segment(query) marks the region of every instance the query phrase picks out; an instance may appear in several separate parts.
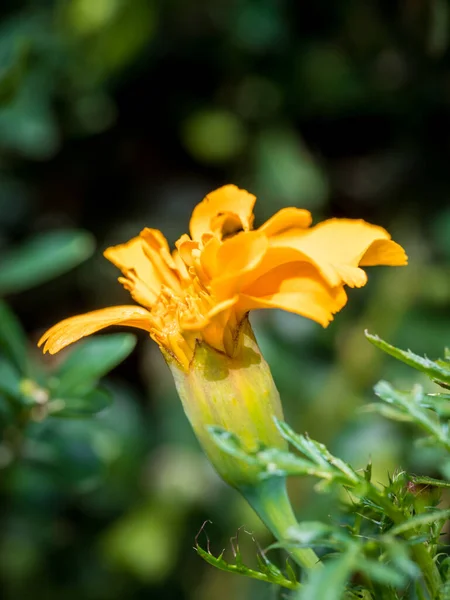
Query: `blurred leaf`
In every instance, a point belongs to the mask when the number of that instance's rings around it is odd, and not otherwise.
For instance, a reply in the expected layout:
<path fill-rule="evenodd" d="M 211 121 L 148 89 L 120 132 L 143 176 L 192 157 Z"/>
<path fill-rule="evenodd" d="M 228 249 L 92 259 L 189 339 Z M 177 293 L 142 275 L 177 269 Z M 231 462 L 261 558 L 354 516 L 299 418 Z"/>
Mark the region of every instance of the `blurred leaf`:
<path fill-rule="evenodd" d="M 98 388 L 84 396 L 60 399 L 55 399 L 49 403 L 49 410 L 51 415 L 57 417 L 71 417 L 76 418 L 89 417 L 109 407 L 112 402 L 112 396 L 110 392 L 103 388 Z"/>
<path fill-rule="evenodd" d="M 64 362 L 54 374 L 58 381 L 55 386 L 53 395 L 63 398 L 67 395 L 81 395 L 92 389 L 100 379 L 129 355 L 136 345 L 136 338 L 133 334 L 119 333 L 89 338 L 79 343 Z"/>
<path fill-rule="evenodd" d="M 20 389 L 20 383 L 21 379 L 20 374 L 15 367 L 4 358 L 0 356 L 0 392 L 19 401 L 22 397 Z"/>
<path fill-rule="evenodd" d="M 374 403 L 365 406 L 361 408 L 361 412 L 370 412 L 377 413 L 386 418 L 392 420 L 400 422 L 413 422 L 413 417 L 403 411 L 397 410 L 388 405 L 383 404 L 379 403 Z"/>
<path fill-rule="evenodd" d="M 235 159 L 243 149 L 246 139 L 246 132 L 243 124 L 234 113 L 222 109 L 214 108 L 201 110 L 190 115 L 183 125 L 182 136 L 184 144 L 193 157 L 204 163 L 219 164 Z"/>
<path fill-rule="evenodd" d="M 174 502 L 166 501 L 149 501 L 146 505 L 134 508 L 113 524 L 101 541 L 101 548 L 106 558 L 109 562 L 144 582 L 159 582 L 165 579 L 170 572 L 176 562 L 181 539 L 180 532 L 182 514 Z"/>
<path fill-rule="evenodd" d="M 406 576 L 397 569 L 386 564 L 372 560 L 368 560 L 360 556 L 357 563 L 357 570 L 366 574 L 369 580 L 373 581 L 386 586 L 400 587 L 406 584 Z M 414 575 L 418 575 L 416 571 Z"/>
<path fill-rule="evenodd" d="M 230 5 L 229 21 L 230 32 L 238 45 L 255 52 L 267 51 L 283 43 L 288 34 L 288 25 L 285 19 L 281 4 L 272 0 L 247 0 L 246 2 L 233 4 Z"/>
<path fill-rule="evenodd" d="M 39 234 L 4 255 L 0 263 L 0 293 L 4 294 L 21 292 L 55 277 L 73 268 L 91 256 L 94 250 L 94 242 L 92 236 L 84 231 L 72 230 L 58 230 Z"/>
<path fill-rule="evenodd" d="M 392 356 L 414 368 L 426 374 L 431 378 L 445 383 L 450 385 L 450 364 L 443 361 L 433 361 L 427 358 L 415 354 L 409 350 L 404 351 L 389 344 L 376 335 L 372 335 L 366 330 L 365 334 L 368 340 L 374 345 Z"/>
<path fill-rule="evenodd" d="M 84 55 L 84 60 L 92 76 L 105 77 L 113 74 L 128 64 L 151 40 L 157 24 L 157 12 L 153 3 L 146 0 L 134 0 L 131 4 L 125 0 L 99 0 L 94 3 L 89 0 L 74 0 L 62 5 L 62 18 L 67 27 L 69 35 L 75 38 L 80 50 Z"/>
<path fill-rule="evenodd" d="M 303 545 L 308 546 L 315 543 L 318 540 L 322 540 L 326 534 L 334 531 L 334 528 L 324 523 L 316 521 L 304 521 L 294 526 L 290 527 L 288 533 L 288 540 Z"/>
<path fill-rule="evenodd" d="M 22 81 L 13 102 L 4 106 L 0 112 L 0 144 L 3 148 L 33 159 L 45 159 L 53 156 L 59 147 L 60 139 L 60 134 L 53 110 L 52 101 L 55 80 L 53 74 L 44 68 L 34 68 Z"/>
<path fill-rule="evenodd" d="M 25 372 L 27 359 L 26 352 L 26 337 L 21 325 L 17 318 L 4 301 L 0 300 L 0 346 L 2 350 L 22 373 Z"/>
<path fill-rule="evenodd" d="M 11 102 L 19 89 L 27 67 L 30 47 L 28 43 L 23 41 L 18 44 L 11 63 L 2 69 L 0 69 L 0 106 Z"/>
<path fill-rule="evenodd" d="M 301 591 L 299 595 L 299 600 L 341 600 L 345 591 L 346 584 L 352 573 L 358 564 L 359 552 L 359 547 L 356 545 L 350 547 L 348 551 L 344 553 L 337 558 L 329 560 L 325 565 L 323 569 L 317 569 L 312 572 L 307 583 Z"/>
<path fill-rule="evenodd" d="M 449 6 L 447 0 L 431 0 L 430 5 L 430 19 L 428 39 L 428 50 L 433 56 L 438 57 L 442 55 L 448 47 L 449 13 Z"/>
<path fill-rule="evenodd" d="M 255 175 L 257 191 L 261 189 L 261 196 L 270 195 L 271 199 L 283 206 L 287 203 L 297 206 L 312 208 L 320 207 L 326 199 L 328 194 L 328 183 L 324 172 L 310 154 L 300 138 L 290 128 L 281 127 L 264 130 L 257 141 L 255 157 Z"/>

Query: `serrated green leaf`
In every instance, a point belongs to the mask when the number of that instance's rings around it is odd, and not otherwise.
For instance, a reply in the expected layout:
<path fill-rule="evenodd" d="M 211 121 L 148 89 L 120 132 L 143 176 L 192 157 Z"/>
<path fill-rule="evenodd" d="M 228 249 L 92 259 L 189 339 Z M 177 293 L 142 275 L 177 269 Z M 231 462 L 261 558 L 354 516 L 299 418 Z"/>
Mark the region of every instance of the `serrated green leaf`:
<path fill-rule="evenodd" d="M 411 475 L 411 481 L 416 484 L 429 485 L 435 487 L 445 487 L 450 488 L 450 482 L 445 481 L 433 478 L 426 476 L 419 476 Z"/>
<path fill-rule="evenodd" d="M 86 232 L 77 230 L 59 230 L 40 234 L 28 240 L 20 246 L 11 250 L 3 256 L 0 262 L 0 293 L 4 294 L 21 292 L 55 277 L 73 268 L 88 258 L 93 253 L 95 245 L 92 236 Z"/>
<path fill-rule="evenodd" d="M 275 418 L 275 422 L 282 436 L 295 447 L 314 462 L 320 467 L 331 466 L 336 470 L 340 471 L 348 481 L 356 484 L 360 481 L 359 477 L 351 467 L 343 461 L 329 452 L 325 445 L 309 438 L 309 437 L 297 434 L 285 423 Z"/>
<path fill-rule="evenodd" d="M 71 418 L 83 418 L 92 416 L 100 412 L 111 405 L 112 399 L 111 393 L 107 390 L 103 388 L 97 388 L 86 395 L 81 397 L 63 398 L 57 398 L 48 403 L 49 414 L 56 417 Z"/>
<path fill-rule="evenodd" d="M 445 383 L 450 385 L 450 366 L 442 361 L 436 362 L 424 357 L 417 355 L 410 351 L 405 351 L 397 348 L 389 344 L 377 336 L 366 331 L 365 334 L 368 340 L 374 345 L 393 357 L 426 374 L 431 378 Z"/>
<path fill-rule="evenodd" d="M 252 465 L 256 465 L 260 464 L 258 457 L 245 451 L 242 446 L 238 437 L 234 434 L 218 426 L 207 426 L 207 429 L 212 438 L 219 447 L 230 455 L 245 461 Z"/>
<path fill-rule="evenodd" d="M 26 336 L 18 319 L 4 301 L 0 300 L 0 345 L 1 349 L 6 355 L 23 374 L 26 370 L 27 359 L 26 340 Z"/>
<path fill-rule="evenodd" d="M 60 397 L 83 395 L 92 390 L 100 379 L 129 355 L 136 345 L 136 337 L 132 334 L 122 333 L 91 337 L 79 343 L 64 362 L 54 374 L 56 381 L 53 390 L 53 395 Z"/>
<path fill-rule="evenodd" d="M 267 564 L 267 559 L 264 561 L 265 567 L 264 571 L 257 571 L 248 567 L 242 563 L 238 564 L 228 563 L 223 557 L 223 552 L 217 557 L 205 550 L 198 544 L 194 548 L 202 558 L 211 565 L 221 570 L 236 574 L 243 575 L 261 581 L 278 585 L 291 590 L 299 589 L 300 585 L 296 580 L 292 580 L 284 577 L 278 568 L 272 565 L 273 569 L 268 569 Z"/>
<path fill-rule="evenodd" d="M 419 426 L 432 436 L 431 440 L 441 445 L 450 451 L 450 440 L 448 437 L 447 430 L 427 408 L 424 408 L 425 400 L 425 395 L 421 386 L 415 386 L 411 392 L 401 392 L 392 387 L 387 381 L 379 381 L 374 388 L 375 393 L 383 400 L 389 404 L 394 405 L 404 411 L 412 417 L 412 422 Z"/>
<path fill-rule="evenodd" d="M 282 436 L 299 451 L 310 459 L 316 464 L 320 464 L 324 466 L 328 465 L 328 461 L 311 441 L 303 435 L 295 433 L 286 423 L 275 418 L 275 423 Z"/>
<path fill-rule="evenodd" d="M 395 526 L 389 531 L 390 535 L 399 535 L 412 530 L 428 525 L 432 525 L 441 520 L 444 521 L 448 520 L 450 516 L 450 510 L 438 510 L 414 516 L 410 518 L 405 522 Z"/>

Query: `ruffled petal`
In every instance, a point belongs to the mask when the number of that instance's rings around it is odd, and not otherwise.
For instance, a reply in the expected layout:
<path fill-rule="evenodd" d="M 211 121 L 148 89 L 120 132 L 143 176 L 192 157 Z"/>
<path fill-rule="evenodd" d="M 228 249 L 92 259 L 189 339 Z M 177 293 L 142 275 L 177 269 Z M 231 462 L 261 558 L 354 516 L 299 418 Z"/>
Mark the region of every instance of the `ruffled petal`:
<path fill-rule="evenodd" d="M 140 236 L 143 241 L 142 249 L 155 271 L 157 277 L 160 282 L 170 288 L 171 290 L 179 293 L 181 291 L 180 280 L 180 275 L 176 269 L 176 265 L 170 252 L 169 246 L 165 237 L 159 230 L 148 228 L 141 231 Z"/>
<path fill-rule="evenodd" d="M 98 310 L 66 319 L 58 323 L 49 329 L 39 340 L 38 346 L 44 345 L 43 351 L 54 354 L 71 344 L 81 339 L 109 326 L 116 325 L 120 325 L 134 327 L 148 331 L 151 329 L 150 314 L 146 309 L 135 306 L 115 306 Z"/>
<path fill-rule="evenodd" d="M 308 210 L 291 207 L 280 209 L 257 230 L 265 233 L 268 236 L 278 235 L 286 231 L 294 229 L 306 229 L 311 225 L 312 219 L 311 213 Z"/>
<path fill-rule="evenodd" d="M 233 296 L 238 292 L 246 285 L 255 278 L 254 272 L 263 259 L 269 245 L 267 237 L 263 234 L 257 231 L 252 231 L 238 234 L 222 243 L 217 252 L 215 267 L 215 274 L 211 281 L 211 288 L 215 296 L 220 300 L 224 300 Z"/>
<path fill-rule="evenodd" d="M 139 235 L 126 243 L 107 248 L 103 253 L 106 258 L 122 271 L 125 277 L 118 280 L 129 290 L 134 300 L 140 304 L 149 308 L 154 304 L 160 292 L 162 282 L 155 267 L 145 253 L 144 250 L 145 241 Z"/>
<path fill-rule="evenodd" d="M 352 287 L 361 287 L 367 282 L 366 273 L 358 266 L 381 265 L 401 266 L 407 264 L 407 255 L 401 246 L 391 240 L 388 232 L 381 227 L 369 224 L 361 220 L 330 219 L 308 230 L 302 230 L 288 231 L 271 239 L 271 244 L 275 247 L 289 247 L 300 252 L 310 260 L 319 270 L 330 285 L 337 286 L 344 283 Z"/>
<path fill-rule="evenodd" d="M 335 287 L 329 286 L 312 264 L 297 262 L 281 265 L 263 275 L 250 286 L 242 291 L 239 301 L 239 309 L 243 312 L 253 309 L 268 308 L 277 308 L 296 313 L 316 321 L 325 327 L 333 319 L 333 315 L 344 307 L 347 300 L 347 296 L 342 285 Z"/>
<path fill-rule="evenodd" d="M 197 241 L 201 241 L 204 234 L 218 235 L 221 239 L 242 230 L 247 231 L 251 229 L 253 220 L 253 207 L 256 200 L 255 196 L 244 190 L 230 184 L 222 187 L 210 193 L 194 208 L 190 222 L 190 231 L 192 239 Z"/>

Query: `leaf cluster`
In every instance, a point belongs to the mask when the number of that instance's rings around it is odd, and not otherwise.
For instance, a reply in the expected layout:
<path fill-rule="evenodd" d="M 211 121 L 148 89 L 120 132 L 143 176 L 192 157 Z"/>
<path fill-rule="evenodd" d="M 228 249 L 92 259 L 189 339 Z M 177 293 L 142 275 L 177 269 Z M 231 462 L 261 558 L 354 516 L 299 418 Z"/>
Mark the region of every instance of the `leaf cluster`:
<path fill-rule="evenodd" d="M 300 600 L 313 599 L 330 600 L 363 598 L 368 599 L 445 599 L 450 588 L 448 547 L 444 531 L 450 515 L 445 502 L 449 481 L 424 475 L 410 474 L 400 469 L 390 476 L 387 485 L 372 481 L 372 464 L 359 471 L 331 453 L 325 446 L 306 435 L 297 434 L 285 423 L 276 421 L 279 432 L 295 451 L 261 447 L 250 454 L 235 436 L 219 428 L 211 428 L 210 434 L 224 451 L 259 468 L 261 479 L 291 476 L 310 476 L 318 480 L 315 488 L 318 493 L 329 493 L 340 499 L 339 515 L 331 522 L 308 521 L 299 523 L 289 531 L 289 538 L 271 546 L 289 551 L 296 547 L 314 548 L 320 557 L 324 567 L 303 575 L 294 592 Z M 443 392 L 427 393 L 422 386 L 416 385 L 408 392 L 398 390 L 385 381 L 375 385 L 375 392 L 382 402 L 370 405 L 367 410 L 378 412 L 388 418 L 414 424 L 426 434 L 418 443 L 439 448 L 446 454 L 450 449 L 450 440 L 448 431 L 450 370 L 450 356 L 447 350 L 444 360 L 434 361 L 394 347 L 377 337 L 366 333 L 371 343 L 424 374 L 441 386 Z M 291 589 L 293 580 L 290 574 L 284 582 L 280 578 L 281 572 L 270 562 L 275 571 L 272 577 L 266 568 L 256 572 L 244 567 L 240 555 L 232 566 L 223 560 L 223 554 L 216 558 L 197 547 L 198 553 L 210 563 L 222 569 L 260 579 Z"/>

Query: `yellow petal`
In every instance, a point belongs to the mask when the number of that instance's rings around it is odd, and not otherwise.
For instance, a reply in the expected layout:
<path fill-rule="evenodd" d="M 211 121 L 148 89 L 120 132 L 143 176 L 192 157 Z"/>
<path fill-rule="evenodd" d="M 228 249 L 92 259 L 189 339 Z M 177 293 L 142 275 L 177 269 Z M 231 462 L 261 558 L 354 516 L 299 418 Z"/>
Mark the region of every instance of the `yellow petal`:
<path fill-rule="evenodd" d="M 180 276 L 184 281 L 188 281 L 189 279 L 189 274 L 185 263 L 182 259 L 178 250 L 178 249 L 174 250 L 173 249 L 172 256 L 177 269 Z"/>
<path fill-rule="evenodd" d="M 211 281 L 211 288 L 213 292 L 220 300 L 224 300 L 233 296 L 245 285 L 254 279 L 253 273 L 263 259 L 269 245 L 267 237 L 263 234 L 257 231 L 240 233 L 222 243 L 217 252 L 214 276 Z"/>
<path fill-rule="evenodd" d="M 198 204 L 193 211 L 190 223 L 190 231 L 192 239 L 197 241 L 201 241 L 204 234 L 212 234 L 217 235 L 221 238 L 235 233 L 241 230 L 247 231 L 251 228 L 253 220 L 253 207 L 256 200 L 256 197 L 245 190 L 240 189 L 236 186 L 231 184 L 222 187 L 212 192 L 205 197 L 203 201 Z"/>
<path fill-rule="evenodd" d="M 361 220 L 330 219 L 308 230 L 297 230 L 281 234 L 272 238 L 271 244 L 276 247 L 289 247 L 300 252 L 316 265 L 330 285 L 335 286 L 344 283 L 353 287 L 360 287 L 366 283 L 368 277 L 358 265 L 407 265 L 407 257 L 402 247 L 391 240 L 388 232 L 381 227 L 369 224 Z"/>
<path fill-rule="evenodd" d="M 103 253 L 106 258 L 122 271 L 126 278 L 119 279 L 130 292 L 133 298 L 140 304 L 149 308 L 154 304 L 160 292 L 162 282 L 155 267 L 144 252 L 144 240 L 140 237 L 135 237 L 126 243 L 107 248 Z"/>
<path fill-rule="evenodd" d="M 187 234 L 183 234 L 175 243 L 178 252 L 181 259 L 187 267 L 193 267 L 195 263 L 196 253 L 199 254 L 199 247 L 200 243 L 197 241 L 193 241 Z"/>
<path fill-rule="evenodd" d="M 403 248 L 395 242 L 391 240 L 383 240 L 375 240 L 362 257 L 360 261 L 360 266 L 374 266 L 379 265 L 402 266 L 407 265 L 408 258 Z"/>
<path fill-rule="evenodd" d="M 58 323 L 49 329 L 39 340 L 38 347 L 45 343 L 43 351 L 52 354 L 56 353 L 65 347 L 83 338 L 111 325 L 121 325 L 133 327 L 149 331 L 151 327 L 150 320 L 150 313 L 143 308 L 135 306 L 116 306 L 98 310 L 66 319 Z"/>
<path fill-rule="evenodd" d="M 333 319 L 333 314 L 341 310 L 346 303 L 347 297 L 343 286 L 330 287 L 320 275 L 315 267 L 308 263 L 297 262 L 284 264 L 277 267 L 264 275 L 241 293 L 238 307 L 244 312 L 252 309 L 265 308 L 277 308 L 302 315 L 325 326 Z"/>
<path fill-rule="evenodd" d="M 159 230 L 146 228 L 140 232 L 140 238 L 144 241 L 142 248 L 146 256 L 155 270 L 158 279 L 165 285 L 169 287 L 172 291 L 181 292 L 180 279 L 166 239 Z"/>
<path fill-rule="evenodd" d="M 268 237 L 280 234 L 287 230 L 300 228 L 299 229 L 307 228 L 311 225 L 312 219 L 311 214 L 308 210 L 289 207 L 280 210 L 263 224 L 258 230 L 265 233 Z"/>

